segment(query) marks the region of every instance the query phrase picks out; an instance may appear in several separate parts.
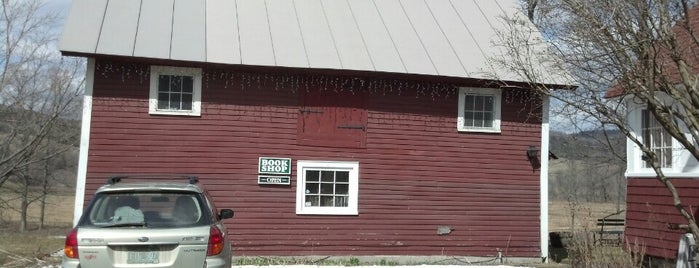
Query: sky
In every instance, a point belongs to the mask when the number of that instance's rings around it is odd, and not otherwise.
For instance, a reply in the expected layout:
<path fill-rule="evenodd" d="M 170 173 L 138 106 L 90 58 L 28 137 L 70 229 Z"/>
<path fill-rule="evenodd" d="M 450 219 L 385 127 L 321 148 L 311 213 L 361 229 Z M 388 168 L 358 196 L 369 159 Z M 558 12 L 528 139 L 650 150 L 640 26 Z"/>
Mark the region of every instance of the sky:
<path fill-rule="evenodd" d="M 48 12 L 57 12 L 60 16 L 58 23 L 59 24 L 54 26 L 61 32 L 65 19 L 69 12 L 71 0 L 44 0 L 44 5 L 43 9 Z"/>

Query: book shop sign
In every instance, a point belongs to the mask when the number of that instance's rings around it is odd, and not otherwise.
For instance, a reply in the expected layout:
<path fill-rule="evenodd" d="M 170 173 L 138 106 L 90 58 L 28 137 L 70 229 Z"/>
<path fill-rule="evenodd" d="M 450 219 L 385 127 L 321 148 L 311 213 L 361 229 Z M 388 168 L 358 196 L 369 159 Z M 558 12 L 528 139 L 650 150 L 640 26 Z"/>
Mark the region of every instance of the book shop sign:
<path fill-rule="evenodd" d="M 264 157 L 260 157 L 258 165 L 258 184 L 269 184 L 286 185 L 290 185 L 291 163 L 291 158 Z M 280 175 L 287 175 L 285 176 L 278 176 Z"/>

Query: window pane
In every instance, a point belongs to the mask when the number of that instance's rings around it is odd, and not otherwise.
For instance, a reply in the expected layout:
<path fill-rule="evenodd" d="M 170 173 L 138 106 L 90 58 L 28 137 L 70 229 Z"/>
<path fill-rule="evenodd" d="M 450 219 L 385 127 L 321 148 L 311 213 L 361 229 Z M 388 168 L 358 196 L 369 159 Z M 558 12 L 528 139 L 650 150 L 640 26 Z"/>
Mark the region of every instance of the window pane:
<path fill-rule="evenodd" d="M 161 75 L 159 76 L 158 87 L 158 91 L 161 92 L 169 92 L 169 88 L 170 76 L 165 75 Z"/>
<path fill-rule="evenodd" d="M 349 192 L 349 185 L 347 184 L 337 184 L 335 188 L 335 194 L 338 195 L 347 195 Z"/>
<path fill-rule="evenodd" d="M 183 76 L 182 79 L 182 92 L 187 93 L 193 93 L 193 78 L 190 76 Z"/>
<path fill-rule="evenodd" d="M 334 184 L 330 183 L 322 183 L 321 186 L 321 194 L 327 194 L 331 195 L 334 194 Z"/>
<path fill-rule="evenodd" d="M 464 108 L 466 111 L 470 111 L 474 110 L 474 101 L 475 103 L 474 96 L 472 95 L 465 95 L 465 104 Z"/>
<path fill-rule="evenodd" d="M 334 182 L 334 171 L 321 171 L 321 181 L 326 182 Z"/>
<path fill-rule="evenodd" d="M 306 183 L 306 194 L 318 194 L 319 192 L 320 184 L 316 183 Z"/>
<path fill-rule="evenodd" d="M 173 92 L 178 92 L 178 93 L 182 91 L 182 77 L 180 76 L 174 76 L 171 78 L 170 85 L 170 91 Z"/>
<path fill-rule="evenodd" d="M 492 96 L 484 96 L 484 111 L 493 111 L 494 109 L 494 97 Z"/>
<path fill-rule="evenodd" d="M 167 93 L 159 93 L 158 96 L 158 109 L 168 109 L 169 107 L 169 94 Z"/>
<path fill-rule="evenodd" d="M 320 171 L 314 170 L 309 170 L 307 171 L 306 172 L 306 181 L 314 182 L 318 182 L 319 181 L 319 177 Z"/>
<path fill-rule="evenodd" d="M 170 109 L 181 109 L 181 95 L 179 94 L 171 94 L 170 97 Z"/>
<path fill-rule="evenodd" d="M 493 127 L 493 117 L 492 113 L 488 112 L 485 112 L 483 115 L 483 126 L 486 127 Z"/>
<path fill-rule="evenodd" d="M 483 113 L 481 112 L 476 112 L 472 114 L 474 115 L 473 122 L 473 126 L 478 127 L 482 127 L 483 125 Z"/>
<path fill-rule="evenodd" d="M 183 94 L 182 97 L 182 105 L 181 109 L 184 110 L 192 110 L 192 95 L 190 94 Z"/>
<path fill-rule="evenodd" d="M 464 117 L 464 126 L 470 127 L 474 126 L 474 113 L 469 111 L 466 111 Z"/>
<path fill-rule="evenodd" d="M 349 182 L 349 171 L 337 171 L 336 174 L 336 182 L 342 182 L 346 183 Z"/>
<path fill-rule="evenodd" d="M 474 110 L 481 111 L 484 109 L 484 100 L 483 96 L 475 96 L 475 105 Z"/>
<path fill-rule="evenodd" d="M 320 206 L 323 207 L 333 207 L 334 205 L 334 200 L 333 196 L 321 196 L 320 199 Z"/>
<path fill-rule="evenodd" d="M 319 206 L 320 202 L 320 196 L 306 196 L 305 201 L 305 206 L 308 207 L 315 207 Z"/>
<path fill-rule="evenodd" d="M 348 205 L 348 197 L 346 196 L 336 196 L 335 199 L 335 206 L 338 207 L 347 207 Z"/>

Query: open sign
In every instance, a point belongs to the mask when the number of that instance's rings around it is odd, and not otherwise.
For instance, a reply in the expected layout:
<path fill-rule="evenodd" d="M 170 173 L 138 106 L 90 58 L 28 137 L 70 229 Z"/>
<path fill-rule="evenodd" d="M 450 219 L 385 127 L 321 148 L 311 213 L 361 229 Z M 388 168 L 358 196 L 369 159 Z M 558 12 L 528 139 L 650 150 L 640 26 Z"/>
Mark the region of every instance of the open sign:
<path fill-rule="evenodd" d="M 266 176 L 260 175 L 262 176 L 258 176 L 258 184 L 264 184 L 283 185 L 290 185 L 290 177 L 288 176 Z"/>

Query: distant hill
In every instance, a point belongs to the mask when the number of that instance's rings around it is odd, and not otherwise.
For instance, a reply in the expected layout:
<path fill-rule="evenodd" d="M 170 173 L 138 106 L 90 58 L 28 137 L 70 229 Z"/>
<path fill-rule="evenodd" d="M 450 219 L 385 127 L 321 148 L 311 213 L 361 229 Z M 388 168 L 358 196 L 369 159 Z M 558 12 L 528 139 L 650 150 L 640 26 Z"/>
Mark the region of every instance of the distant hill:
<path fill-rule="evenodd" d="M 550 159 L 549 184 L 549 198 L 556 200 L 562 200 L 586 202 L 622 202 L 625 198 L 625 179 L 623 175 L 625 168 L 626 137 L 617 130 L 594 130 L 570 134 L 559 132 L 550 132 L 550 151 L 560 159 Z"/>
<path fill-rule="evenodd" d="M 559 157 L 570 159 L 578 159 L 590 157 L 621 157 L 620 160 L 625 159 L 626 138 L 622 133 L 617 130 L 591 130 L 582 132 L 570 134 L 552 131 L 550 134 L 550 150 Z"/>

